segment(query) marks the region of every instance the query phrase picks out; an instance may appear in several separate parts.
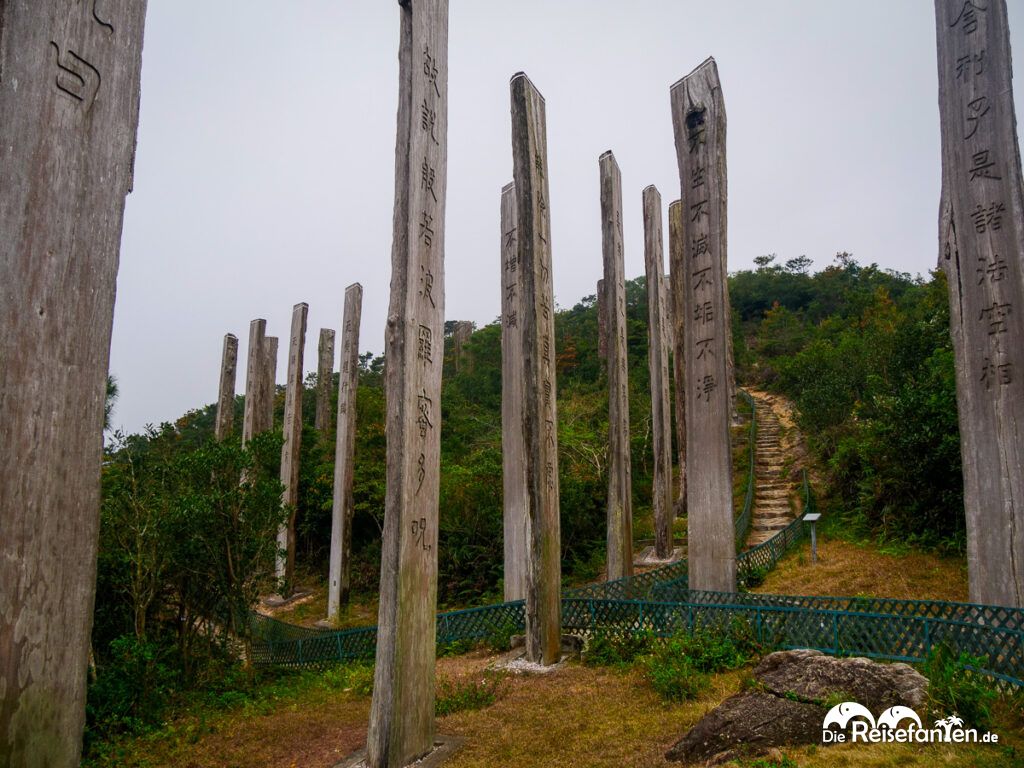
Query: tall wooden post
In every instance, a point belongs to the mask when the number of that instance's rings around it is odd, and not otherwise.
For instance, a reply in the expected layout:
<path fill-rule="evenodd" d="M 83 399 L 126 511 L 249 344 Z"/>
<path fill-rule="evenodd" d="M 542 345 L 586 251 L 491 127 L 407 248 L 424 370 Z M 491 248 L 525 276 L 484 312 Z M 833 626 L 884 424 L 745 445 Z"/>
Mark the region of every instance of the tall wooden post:
<path fill-rule="evenodd" d="M 651 392 L 654 466 L 652 495 L 655 533 L 655 556 L 659 559 L 669 559 L 673 553 L 673 507 L 671 499 L 672 473 L 671 438 L 671 410 L 669 398 L 668 349 L 664 324 L 667 316 L 663 304 L 665 297 L 663 282 L 664 258 L 661 195 L 653 185 L 644 189 L 642 194 L 645 238 L 645 257 L 649 328 L 649 368 Z"/>
<path fill-rule="evenodd" d="M 215 439 L 221 441 L 230 435 L 233 426 L 234 416 L 238 340 L 234 334 L 227 333 L 224 337 L 217 406 L 215 421 Z"/>
<path fill-rule="evenodd" d="M 525 469 L 528 486 L 528 505 L 526 595 L 526 659 L 546 666 L 559 661 L 561 650 L 561 563 L 554 315 L 546 129 L 546 107 L 544 98 L 524 73 L 515 74 L 510 82 L 511 99 L 513 162 L 522 293 L 523 433 L 526 448 Z"/>
<path fill-rule="evenodd" d="M 295 534 L 296 509 L 298 500 L 298 489 L 302 427 L 303 371 L 303 356 L 307 322 L 308 306 L 305 302 L 294 305 L 292 316 L 285 400 L 280 476 L 283 485 L 282 504 L 291 511 L 288 519 L 278 532 L 277 539 L 279 552 L 276 571 L 278 579 L 282 583 L 283 595 L 291 594 L 294 587 Z"/>
<path fill-rule="evenodd" d="M 942 200 L 940 212 L 940 264 L 949 278 L 951 334 L 955 353 L 968 551 L 969 590 L 971 602 L 1016 607 L 1024 606 L 1024 333 L 1024 196 L 1011 81 L 1011 54 L 1005 0 L 967 1 L 936 0 L 939 93 L 942 145 Z"/>
<path fill-rule="evenodd" d="M 679 478 L 677 502 L 677 514 L 686 514 L 687 473 L 686 458 L 685 341 L 685 291 L 683 274 L 685 265 L 683 248 L 684 228 L 682 216 L 682 201 L 676 200 L 669 204 L 670 303 L 673 331 L 672 335 L 675 421 L 678 473 Z"/>
<path fill-rule="evenodd" d="M 608 337 L 607 318 L 607 303 L 604 289 L 605 281 L 601 279 L 597 281 L 596 296 L 596 307 L 598 322 L 598 357 L 602 360 L 607 360 Z"/>
<path fill-rule="evenodd" d="M 262 431 L 261 426 L 263 422 L 263 390 L 265 386 L 266 340 L 266 319 L 253 319 L 250 324 L 248 341 L 246 378 L 242 436 L 243 445 Z"/>
<path fill-rule="evenodd" d="M 607 150 L 599 159 L 601 200 L 605 311 L 608 333 L 609 432 L 609 477 L 607 503 L 607 577 L 612 580 L 633 574 L 631 461 L 628 398 L 628 379 L 622 218 L 621 175 L 613 153 Z"/>
<path fill-rule="evenodd" d="M 504 595 L 506 601 L 525 599 L 527 590 L 527 541 L 529 522 L 528 507 L 529 501 L 525 461 L 526 448 L 522 426 L 525 393 L 522 328 L 523 317 L 521 276 L 515 186 L 510 182 L 501 191 L 501 241 L 499 250 L 502 274 L 502 428 L 503 496 Z"/>
<path fill-rule="evenodd" d="M 683 280 L 685 387 L 689 582 L 691 589 L 734 592 L 736 582 L 734 522 L 732 508 L 732 466 L 730 432 L 729 339 L 726 276 L 727 231 L 726 116 L 716 64 L 711 57 L 670 89 L 685 227 Z"/>
<path fill-rule="evenodd" d="M 0 763 L 7 768 L 68 768 L 79 764 L 85 705 L 86 675 L 94 603 L 105 391 L 125 195 L 131 190 L 146 1 L 111 0 L 100 5 L 64 0 L 0 2 L 0 441 L 4 454 L 0 467 Z"/>
<path fill-rule="evenodd" d="M 334 481 L 333 489 L 332 527 L 329 567 L 328 600 L 328 621 L 337 622 L 341 606 L 348 604 L 351 580 L 351 529 L 354 510 L 352 492 L 354 473 L 354 458 L 356 415 L 356 397 L 358 386 L 358 349 L 361 317 L 362 287 L 358 282 L 346 288 L 345 295 L 338 399 Z"/>
<path fill-rule="evenodd" d="M 333 384 L 334 349 L 335 343 L 335 330 L 323 328 L 320 331 L 318 347 L 318 367 L 316 393 L 315 428 L 320 433 L 329 432 L 332 426 L 331 415 L 331 399 Z"/>
<path fill-rule="evenodd" d="M 274 415 L 276 395 L 276 375 L 278 356 L 278 345 L 279 341 L 277 337 L 266 336 L 263 342 L 261 372 L 261 377 L 259 387 L 257 423 L 257 434 L 274 429 Z"/>
<path fill-rule="evenodd" d="M 399 94 L 396 149 L 396 176 L 391 295 L 386 335 L 387 455 L 387 487 L 382 552 L 379 619 L 374 688 L 368 737 L 368 760 L 371 768 L 404 766 L 432 750 L 434 734 L 434 683 L 441 402 L 444 326 L 444 237 L 447 159 L 448 0 L 406 0 L 400 3 Z"/>

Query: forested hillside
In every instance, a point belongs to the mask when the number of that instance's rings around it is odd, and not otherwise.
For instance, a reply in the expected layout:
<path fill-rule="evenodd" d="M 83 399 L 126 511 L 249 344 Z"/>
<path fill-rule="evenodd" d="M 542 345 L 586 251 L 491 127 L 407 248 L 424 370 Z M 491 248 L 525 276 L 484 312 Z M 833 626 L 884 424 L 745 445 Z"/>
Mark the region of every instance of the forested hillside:
<path fill-rule="evenodd" d="M 856 534 L 961 550 L 964 536 L 955 391 L 945 281 L 940 273 L 924 280 L 860 264 L 846 253 L 814 275 L 808 258 L 777 264 L 773 256 L 760 257 L 756 270 L 737 272 L 730 281 L 738 381 L 784 394 L 796 404 L 799 426 L 810 441 L 823 510 Z M 213 631 L 228 605 L 244 609 L 270 589 L 275 531 L 278 523 L 280 433 L 269 433 L 243 449 L 237 438 L 213 442 L 213 404 L 137 436 L 112 435 L 103 472 L 104 493 L 94 640 L 95 659 L 103 672 L 90 692 L 90 734 L 137 730 L 158 717 L 167 701 L 187 690 L 218 691 L 233 658 L 224 635 Z M 438 600 L 441 607 L 499 601 L 502 587 L 501 327 L 497 321 L 475 331 L 457 360 L 448 338 L 443 390 Z M 604 558 L 608 403 L 602 361 L 598 359 L 595 296 L 589 296 L 556 315 L 563 572 L 567 582 L 597 578 Z M 357 597 L 376 594 L 385 486 L 383 359 L 367 353 L 360 358 L 354 490 L 353 589 Z M 297 525 L 299 570 L 305 580 L 325 579 L 331 526 L 334 436 L 314 430 L 314 375 L 307 378 Z M 627 283 L 630 407 L 636 538 L 650 536 L 651 442 L 645 287 L 643 277 Z M 276 423 L 280 426 L 285 390 L 277 388 Z M 241 488 L 235 480 L 242 468 L 255 481 Z M 241 424 L 243 402 L 237 397 L 235 425 Z"/>

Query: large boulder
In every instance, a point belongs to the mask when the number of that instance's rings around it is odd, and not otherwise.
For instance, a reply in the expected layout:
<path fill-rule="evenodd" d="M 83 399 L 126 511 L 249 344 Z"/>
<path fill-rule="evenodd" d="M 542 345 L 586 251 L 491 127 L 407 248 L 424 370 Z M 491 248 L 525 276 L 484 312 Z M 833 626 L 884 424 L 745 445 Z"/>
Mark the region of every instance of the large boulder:
<path fill-rule="evenodd" d="M 771 653 L 754 669 L 751 690 L 733 696 L 709 713 L 666 753 L 667 760 L 714 765 L 738 758 L 761 755 L 775 747 L 821 743 L 822 726 L 829 707 L 837 698 L 862 704 L 876 715 L 892 706 L 901 705 L 915 709 L 923 705 L 927 695 L 927 680 L 906 664 L 883 664 L 863 658 L 835 658 L 811 649 Z"/>

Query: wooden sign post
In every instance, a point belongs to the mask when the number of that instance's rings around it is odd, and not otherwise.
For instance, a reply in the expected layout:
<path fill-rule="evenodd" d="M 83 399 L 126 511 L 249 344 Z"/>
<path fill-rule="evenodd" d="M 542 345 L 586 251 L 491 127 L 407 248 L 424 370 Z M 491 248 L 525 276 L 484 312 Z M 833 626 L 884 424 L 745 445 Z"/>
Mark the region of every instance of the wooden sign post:
<path fill-rule="evenodd" d="M 234 419 L 238 340 L 234 334 L 227 333 L 224 338 L 215 423 L 215 437 L 216 441 L 221 441 L 231 434 Z"/>
<path fill-rule="evenodd" d="M 391 293 L 386 333 L 387 475 L 375 675 L 367 748 L 370 768 L 395 768 L 409 764 L 432 750 L 434 743 L 434 682 L 441 405 L 440 401 L 444 337 L 444 240 L 447 160 L 448 0 L 406 0 L 400 3 L 399 94 L 396 151 L 396 175 Z"/>
<path fill-rule="evenodd" d="M 0 441 L 5 455 L 0 465 L 0 763 L 7 768 L 70 768 L 79 764 L 85 712 L 86 679 L 95 588 L 105 398 L 117 271 L 125 198 L 132 186 L 146 0 L 109 0 L 99 3 L 70 0 L 0 2 L 0 378 Z"/>
<path fill-rule="evenodd" d="M 969 593 L 971 602 L 1003 606 L 1024 607 L 1024 351 L 1024 198 L 1011 79 L 1011 57 L 1005 0 L 935 0 L 942 149 L 942 197 L 940 213 L 940 264 L 947 276 L 950 295 L 950 323 L 955 355 L 968 553 Z"/>
<path fill-rule="evenodd" d="M 689 580 L 690 589 L 734 592 L 736 584 L 735 534 L 732 507 L 732 461 L 730 427 L 730 329 L 728 323 L 726 272 L 726 116 L 716 64 L 711 57 L 671 88 L 671 101 L 682 198 L 681 212 L 685 228 L 683 270 L 684 346 Z"/>

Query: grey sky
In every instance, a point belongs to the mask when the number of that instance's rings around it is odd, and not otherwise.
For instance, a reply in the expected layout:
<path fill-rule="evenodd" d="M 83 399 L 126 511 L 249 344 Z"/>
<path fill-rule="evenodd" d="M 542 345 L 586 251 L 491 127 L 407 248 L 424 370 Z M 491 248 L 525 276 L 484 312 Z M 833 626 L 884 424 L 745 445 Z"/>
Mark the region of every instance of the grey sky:
<path fill-rule="evenodd" d="M 885 267 L 923 274 L 936 263 L 940 166 L 934 17 L 931 0 L 782 1 L 740 0 L 450 0 L 448 199 L 446 229 L 446 317 L 488 323 L 499 314 L 499 194 L 512 175 L 508 80 L 524 70 L 547 98 L 554 288 L 562 307 L 592 293 L 601 273 L 598 156 L 612 148 L 622 169 L 627 277 L 643 275 L 641 189 L 656 183 L 666 204 L 679 193 L 669 105 L 669 86 L 711 54 L 718 62 L 728 117 L 729 269 L 749 268 L 757 255 L 776 251 L 783 260 L 806 253 L 822 269 L 840 249 Z M 389 286 L 397 69 L 398 9 L 394 0 L 221 0 L 149 0 L 135 184 L 126 211 L 110 367 L 122 387 L 114 423 L 132 432 L 215 400 L 223 333 L 233 332 L 240 338 L 238 390 L 243 392 L 248 320 L 265 316 L 269 334 L 287 338 L 292 304 L 305 300 L 310 306 L 305 368 L 315 370 L 318 328 L 339 326 L 345 285 L 359 281 L 365 290 L 360 349 L 381 352 Z M 1010 0 L 1011 45 L 1024 52 L 1024 2 Z M 283 381 L 288 346 L 282 342 L 277 381 Z M 1019 76 L 1014 88 L 1017 105 L 1024 104 Z"/>

